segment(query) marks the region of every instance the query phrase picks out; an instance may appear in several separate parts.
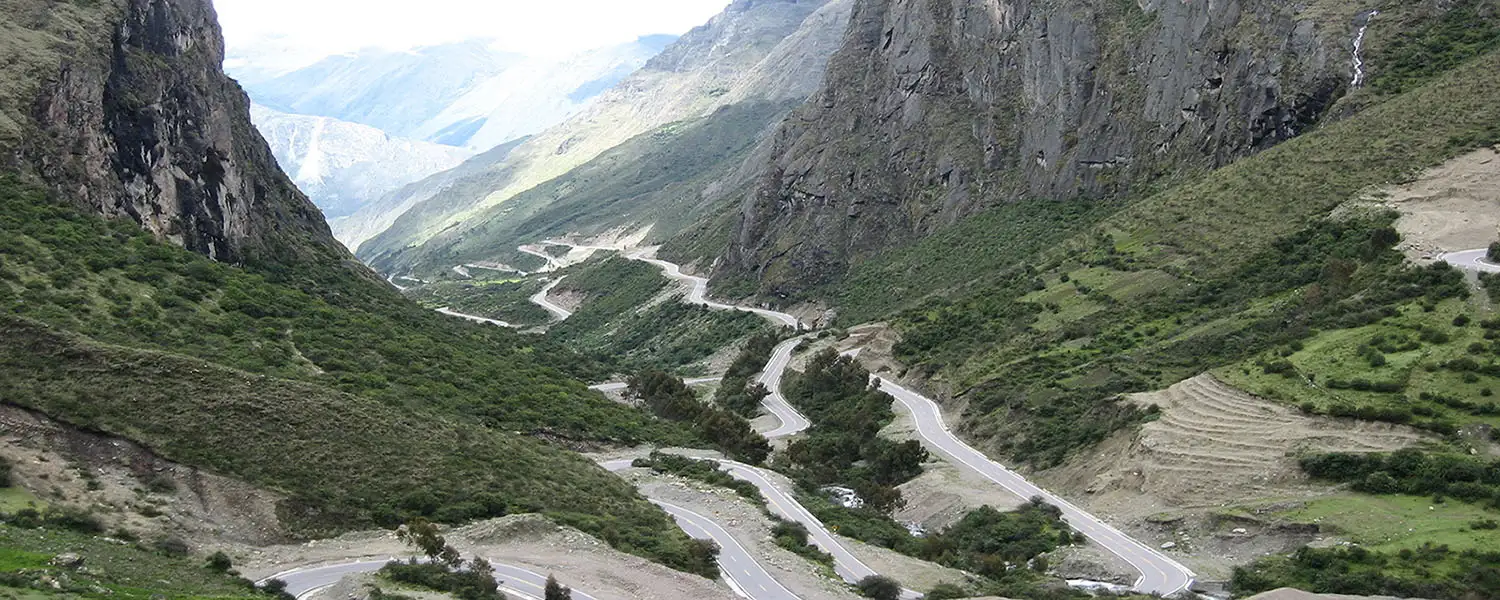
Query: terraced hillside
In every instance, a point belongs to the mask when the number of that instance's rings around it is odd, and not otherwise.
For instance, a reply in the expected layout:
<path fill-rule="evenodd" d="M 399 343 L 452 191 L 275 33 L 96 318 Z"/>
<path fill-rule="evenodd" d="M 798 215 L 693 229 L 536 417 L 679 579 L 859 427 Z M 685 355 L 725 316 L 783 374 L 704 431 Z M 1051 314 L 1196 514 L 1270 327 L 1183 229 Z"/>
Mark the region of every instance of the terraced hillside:
<path fill-rule="evenodd" d="M 1137 492 L 1147 490 L 1167 506 L 1199 506 L 1220 504 L 1225 500 L 1284 494 L 1292 490 L 1307 491 L 1324 486 L 1309 486 L 1294 457 L 1301 452 L 1388 452 L 1432 438 L 1412 429 L 1386 424 L 1307 416 L 1288 406 L 1245 393 L 1205 373 L 1158 392 L 1131 395 L 1130 400 L 1140 405 L 1159 407 L 1160 417 L 1142 426 L 1126 456 L 1091 486 L 1098 494 L 1112 488 Z"/>

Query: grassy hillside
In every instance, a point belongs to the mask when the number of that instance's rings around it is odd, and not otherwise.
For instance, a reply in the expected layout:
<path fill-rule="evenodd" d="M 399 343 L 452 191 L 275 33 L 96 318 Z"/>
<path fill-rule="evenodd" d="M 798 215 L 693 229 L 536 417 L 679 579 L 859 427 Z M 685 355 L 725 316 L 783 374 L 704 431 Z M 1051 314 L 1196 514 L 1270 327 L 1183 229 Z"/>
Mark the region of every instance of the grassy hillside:
<path fill-rule="evenodd" d="M 914 245 L 890 251 L 858 267 L 839 293 L 849 323 L 902 309 L 896 322 L 906 338 L 896 349 L 904 362 L 954 384 L 968 400 L 970 434 L 992 442 L 996 452 L 1045 467 L 1147 415 L 1108 400 L 1120 393 L 1158 388 L 1214 367 L 1236 363 L 1323 331 L 1366 326 L 1418 306 L 1468 294 L 1456 272 L 1403 267 L 1388 214 L 1352 214 L 1331 221 L 1331 210 L 1373 186 L 1399 180 L 1477 146 L 1500 141 L 1500 53 L 1490 52 L 1361 112 L 1191 182 L 1118 207 L 1049 203 L 1003 207 Z"/>
<path fill-rule="evenodd" d="M 278 267 L 279 271 L 232 268 L 154 240 L 130 224 L 84 216 L 50 202 L 12 181 L 0 184 L 0 240 L 5 252 L 0 268 L 0 299 L 9 311 L 107 342 L 190 355 L 236 369 L 315 383 L 396 406 L 442 410 L 473 417 L 501 430 L 540 431 L 575 439 L 626 442 L 676 439 L 673 427 L 659 424 L 643 413 L 606 401 L 569 376 L 597 378 L 602 367 L 542 338 L 445 317 L 400 298 L 396 291 L 336 268 Z"/>
<path fill-rule="evenodd" d="M 424 514 L 449 522 L 519 511 L 542 511 L 629 550 L 681 568 L 696 569 L 681 533 L 628 486 L 574 454 L 513 435 L 517 432 L 564 440 L 679 443 L 694 439 L 687 429 L 607 400 L 549 364 L 565 364 L 580 377 L 600 367 L 542 339 L 436 315 L 349 269 L 297 265 L 255 270 L 222 265 L 151 238 L 129 223 L 108 221 L 64 208 L 12 179 L 0 180 L 0 305 L 4 309 L 0 374 L 6 401 L 37 409 L 62 420 L 140 441 L 166 457 L 282 490 L 296 500 L 286 516 L 308 535 L 397 522 L 403 515 Z"/>
<path fill-rule="evenodd" d="M 29 320 L 5 317 L 0 334 L 7 342 L 0 350 L 0 391 L 9 402 L 37 410 L 74 425 L 137 440 L 168 459 L 230 475 L 286 493 L 292 500 L 279 511 L 295 530 L 312 535 L 373 526 L 396 526 L 408 517 L 422 515 L 450 523 L 517 512 L 539 512 L 599 536 L 624 549 L 682 567 L 690 566 L 685 537 L 626 483 L 578 455 L 535 441 L 422 411 L 399 408 L 311 384 L 227 369 L 199 359 L 95 343 Z"/>

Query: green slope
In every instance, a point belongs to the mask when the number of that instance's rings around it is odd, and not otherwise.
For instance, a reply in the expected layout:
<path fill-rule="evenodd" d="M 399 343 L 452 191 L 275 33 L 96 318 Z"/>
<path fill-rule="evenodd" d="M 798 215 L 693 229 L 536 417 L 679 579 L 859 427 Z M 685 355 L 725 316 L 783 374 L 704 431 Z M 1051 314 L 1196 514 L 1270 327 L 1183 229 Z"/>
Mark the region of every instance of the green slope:
<path fill-rule="evenodd" d="M 283 490 L 296 501 L 287 516 L 308 535 L 396 522 L 401 517 L 419 513 L 451 522 L 521 510 L 543 511 L 606 539 L 619 547 L 682 568 L 704 571 L 686 551 L 686 536 L 622 482 L 573 454 L 514 435 L 516 431 L 562 441 L 678 443 L 693 438 L 684 428 L 608 401 L 550 363 L 582 375 L 595 368 L 572 353 L 538 338 L 436 315 L 355 271 L 337 265 L 297 264 L 242 268 L 226 266 L 153 239 L 131 224 L 82 215 L 9 178 L 0 180 L 0 304 L 5 314 L 0 375 L 6 401 L 35 408 L 63 420 L 137 440 L 176 460 Z"/>

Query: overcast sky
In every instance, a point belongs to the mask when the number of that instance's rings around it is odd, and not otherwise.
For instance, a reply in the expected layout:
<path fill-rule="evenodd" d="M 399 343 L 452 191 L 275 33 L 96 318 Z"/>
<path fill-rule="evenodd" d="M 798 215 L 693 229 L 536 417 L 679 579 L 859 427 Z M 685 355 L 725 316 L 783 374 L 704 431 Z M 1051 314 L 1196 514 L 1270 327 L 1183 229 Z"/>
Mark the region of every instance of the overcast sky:
<path fill-rule="evenodd" d="M 646 34 L 680 34 L 703 23 L 726 6 L 729 0 L 214 0 L 231 53 L 274 40 L 283 61 L 288 54 L 315 58 L 370 47 L 401 49 L 473 38 L 494 38 L 503 49 L 539 55 L 560 55 L 635 39 Z"/>

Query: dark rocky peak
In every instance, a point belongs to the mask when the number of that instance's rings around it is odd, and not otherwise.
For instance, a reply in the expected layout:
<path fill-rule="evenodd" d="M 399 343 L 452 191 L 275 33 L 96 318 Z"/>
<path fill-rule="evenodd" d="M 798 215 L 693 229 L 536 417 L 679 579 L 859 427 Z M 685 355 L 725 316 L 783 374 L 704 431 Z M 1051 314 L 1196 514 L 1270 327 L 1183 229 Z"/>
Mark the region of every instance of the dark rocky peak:
<path fill-rule="evenodd" d="M 1 17 L 27 34 L 30 74 L 14 70 L 8 77 L 42 76 L 29 91 L 33 99 L 16 166 L 40 177 L 60 197 L 105 216 L 129 218 L 159 236 L 221 261 L 240 262 L 262 255 L 282 259 L 346 257 L 347 253 L 333 240 L 321 215 L 278 168 L 264 141 L 250 124 L 248 99 L 238 85 L 221 71 L 225 44 L 210 0 L 112 0 L 85 4 L 11 0 L 24 9 Z"/>

